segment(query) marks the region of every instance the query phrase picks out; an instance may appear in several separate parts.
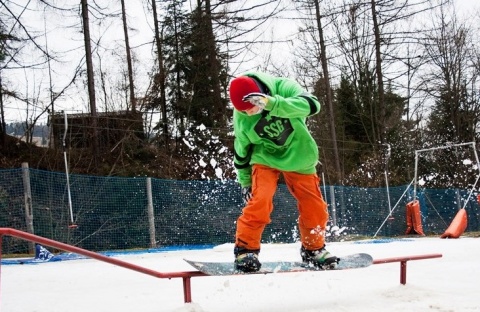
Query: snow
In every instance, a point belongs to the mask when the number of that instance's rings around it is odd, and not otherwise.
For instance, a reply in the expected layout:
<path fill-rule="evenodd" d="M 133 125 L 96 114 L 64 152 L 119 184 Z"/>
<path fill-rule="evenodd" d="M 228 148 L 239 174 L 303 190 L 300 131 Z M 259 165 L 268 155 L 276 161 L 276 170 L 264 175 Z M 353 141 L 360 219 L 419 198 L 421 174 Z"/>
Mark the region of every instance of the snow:
<path fill-rule="evenodd" d="M 445 240 L 437 237 L 416 237 L 410 238 L 327 243 L 328 250 L 338 256 L 359 252 L 369 253 L 376 259 L 440 253 L 442 258 L 412 261 L 407 262 L 407 285 L 400 284 L 400 266 L 399 262 L 373 265 L 363 269 L 339 271 L 288 273 L 215 277 L 191 277 L 192 303 L 184 303 L 182 278 L 160 279 L 92 259 L 52 262 L 34 265 L 3 265 L 1 269 L 1 312 L 39 312 L 130 311 L 151 312 L 170 311 L 174 312 L 247 311 L 305 312 L 328 311 L 480 311 L 480 302 L 478 280 L 480 276 L 480 238 L 466 237 Z M 114 257 L 161 272 L 194 271 L 183 259 L 221 261 L 233 261 L 233 244 L 223 244 L 210 249 L 127 254 Z M 299 243 L 293 244 L 263 244 L 260 256 L 261 261 L 288 260 L 299 260 Z"/>
<path fill-rule="evenodd" d="M 200 159 L 199 161 L 199 165 L 204 168 L 204 167 L 208 166 L 207 165 L 203 159 Z"/>

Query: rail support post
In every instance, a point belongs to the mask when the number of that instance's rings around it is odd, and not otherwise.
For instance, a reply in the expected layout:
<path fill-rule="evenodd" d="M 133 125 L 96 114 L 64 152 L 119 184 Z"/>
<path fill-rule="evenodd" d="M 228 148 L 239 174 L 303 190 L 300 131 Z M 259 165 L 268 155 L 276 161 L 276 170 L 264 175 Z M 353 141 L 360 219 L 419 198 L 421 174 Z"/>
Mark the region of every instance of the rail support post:
<path fill-rule="evenodd" d="M 400 264 L 400 282 L 403 286 L 404 285 L 406 284 L 407 274 L 407 261 L 401 261 Z"/>
<path fill-rule="evenodd" d="M 381 259 L 377 259 L 373 261 L 373 264 L 383 264 L 387 263 L 400 262 L 400 282 L 403 286 L 404 285 L 406 284 L 407 276 L 407 263 L 408 261 L 417 260 L 429 259 L 442 257 L 442 254 L 427 254 L 423 255 L 410 256 L 402 257 L 398 257 Z"/>
<path fill-rule="evenodd" d="M 191 287 L 191 277 L 189 276 L 185 277 L 183 277 L 183 282 L 184 298 L 184 302 L 186 303 L 190 303 L 192 302 Z"/>
<path fill-rule="evenodd" d="M 2 251 L 3 245 L 2 246 L 3 240 L 4 235 L 2 234 L 0 234 L 0 303 L 1 301 L 1 268 L 2 270 L 1 265 L 1 263 L 3 255 Z"/>

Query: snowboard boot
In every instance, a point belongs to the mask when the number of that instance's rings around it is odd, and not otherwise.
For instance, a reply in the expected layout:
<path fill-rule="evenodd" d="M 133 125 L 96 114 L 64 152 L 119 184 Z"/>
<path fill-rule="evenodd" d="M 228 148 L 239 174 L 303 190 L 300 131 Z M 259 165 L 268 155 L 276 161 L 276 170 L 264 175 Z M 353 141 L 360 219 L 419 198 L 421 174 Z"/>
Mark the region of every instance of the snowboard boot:
<path fill-rule="evenodd" d="M 234 266 L 236 271 L 240 271 L 246 273 L 250 273 L 259 271 L 261 267 L 261 263 L 258 259 L 258 255 L 261 250 L 250 250 L 243 248 L 239 247 L 235 247 L 234 251 L 235 257 Z"/>
<path fill-rule="evenodd" d="M 314 250 L 306 250 L 304 246 L 302 245 L 300 253 L 301 253 L 303 263 L 307 266 L 312 266 L 318 268 L 319 270 L 323 270 L 334 269 L 340 259 L 333 255 L 328 252 L 325 248 L 325 246 L 320 249 Z"/>

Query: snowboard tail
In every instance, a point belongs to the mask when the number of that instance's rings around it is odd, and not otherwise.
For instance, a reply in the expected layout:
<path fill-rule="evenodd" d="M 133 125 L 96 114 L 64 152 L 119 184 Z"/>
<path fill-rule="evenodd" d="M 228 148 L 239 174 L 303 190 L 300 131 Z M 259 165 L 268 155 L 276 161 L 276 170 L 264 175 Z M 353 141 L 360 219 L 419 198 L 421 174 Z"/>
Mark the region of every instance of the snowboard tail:
<path fill-rule="evenodd" d="M 226 275 L 249 274 L 266 274 L 271 273 L 294 272 L 317 271 L 341 270 L 362 268 L 370 266 L 373 262 L 373 258 L 369 254 L 363 253 L 358 253 L 345 256 L 340 258 L 338 263 L 335 268 L 324 270 L 311 266 L 306 265 L 302 262 L 291 262 L 287 261 L 271 262 L 263 262 L 260 270 L 256 272 L 246 273 L 236 270 L 233 262 L 208 262 L 196 261 L 183 259 L 188 263 L 200 271 L 208 275 L 213 275 L 217 276 Z"/>

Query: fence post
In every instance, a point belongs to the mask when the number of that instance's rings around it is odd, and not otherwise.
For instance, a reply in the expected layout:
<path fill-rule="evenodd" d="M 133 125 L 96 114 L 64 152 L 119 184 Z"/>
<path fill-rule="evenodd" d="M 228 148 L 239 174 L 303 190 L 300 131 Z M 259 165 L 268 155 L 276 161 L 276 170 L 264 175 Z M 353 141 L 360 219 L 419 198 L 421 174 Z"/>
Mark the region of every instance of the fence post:
<path fill-rule="evenodd" d="M 460 191 L 459 189 L 455 189 L 455 193 L 457 205 L 457 210 L 460 210 L 462 207 L 463 206 L 462 199 L 460 196 Z"/>
<path fill-rule="evenodd" d="M 147 196 L 148 204 L 147 209 L 148 213 L 149 229 L 150 241 L 150 245 L 151 249 L 156 247 L 155 228 L 154 211 L 153 207 L 152 190 L 151 178 L 147 176 Z"/>
<path fill-rule="evenodd" d="M 31 193 L 31 189 L 28 163 L 24 162 L 22 165 L 22 174 L 24 190 L 25 210 L 26 229 L 28 233 L 34 234 L 33 219 L 32 198 Z M 29 253 L 34 254 L 35 252 L 35 242 L 29 242 Z"/>

